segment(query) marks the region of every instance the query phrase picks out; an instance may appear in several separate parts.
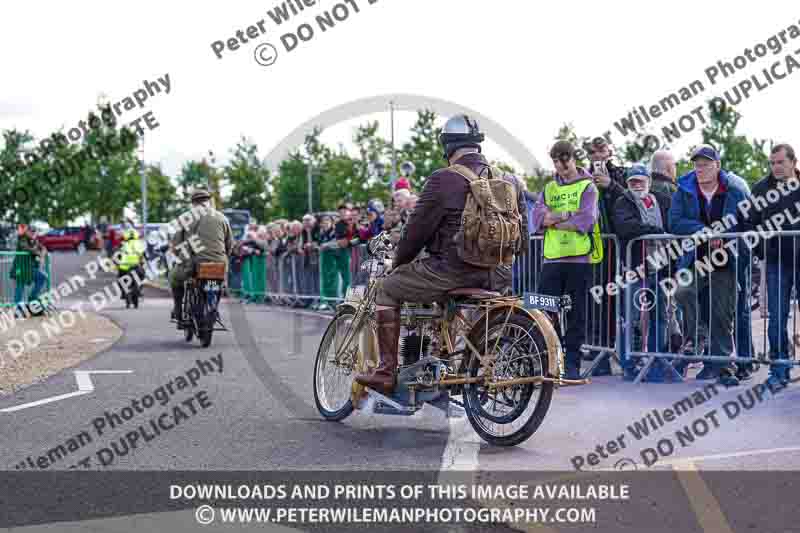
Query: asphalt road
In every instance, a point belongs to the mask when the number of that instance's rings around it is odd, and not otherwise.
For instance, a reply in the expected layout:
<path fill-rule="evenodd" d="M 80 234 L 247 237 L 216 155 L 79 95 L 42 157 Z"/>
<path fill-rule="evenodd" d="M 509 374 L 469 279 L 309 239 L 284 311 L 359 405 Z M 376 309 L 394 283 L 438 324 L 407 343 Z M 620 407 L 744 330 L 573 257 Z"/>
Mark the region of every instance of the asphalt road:
<path fill-rule="evenodd" d="M 656 409 L 663 412 L 708 383 L 631 385 L 616 378 L 596 378 L 593 385 L 558 389 L 544 423 L 533 437 L 518 447 L 498 450 L 482 443 L 465 419 L 447 420 L 439 410 L 428 406 L 412 418 L 355 414 L 339 424 L 323 421 L 314 407 L 312 374 L 317 345 L 329 320 L 324 316 L 228 301 L 222 306 L 223 321 L 231 331 L 216 333 L 211 347 L 203 349 L 196 340 L 188 344 L 168 319 L 172 300 L 162 291 L 147 288 L 139 310 L 126 310 L 122 301 L 113 302 L 101 312 L 119 324 L 126 333 L 113 348 L 78 366 L 0 400 L 0 410 L 77 390 L 75 371 L 114 371 L 123 373 L 91 376 L 94 392 L 0 415 L 0 453 L 2 468 L 36 470 L 36 462 L 44 455 L 47 470 L 66 469 L 83 461 L 93 470 L 185 470 L 218 471 L 313 470 L 378 472 L 390 470 L 415 470 L 443 478 L 449 469 L 464 470 L 485 483 L 509 471 L 573 473 L 579 456 L 586 466 L 591 452 L 597 453 L 597 468 L 647 470 L 645 451 L 667 437 L 675 446 L 674 452 L 651 466 L 655 469 L 690 465 L 697 470 L 800 470 L 800 386 L 793 384 L 731 420 L 722 403 L 735 400 L 767 377 L 763 368 L 754 380 L 731 390 L 719 389 L 678 419 L 637 440 L 630 428 Z M 178 404 L 186 415 L 180 423 L 132 449 L 125 449 L 125 434 Z M 166 405 L 156 404 L 109 429 L 112 413 L 125 417 L 123 410 L 169 383 L 174 389 Z M 64 254 L 54 254 L 55 284 L 80 271 L 94 255 Z M 675 432 L 699 419 L 707 420 L 709 429 L 692 442 L 680 444 Z M 108 275 L 91 282 L 61 307 L 101 289 L 114 278 Z M 195 377 L 196 385 L 179 390 L 178 376 Z M 622 436 L 626 446 L 610 453 L 608 443 Z M 67 453 L 47 460 L 48 451 L 62 444 Z M 92 442 L 80 441 L 81 432 L 89 434 Z M 201 374 L 198 360 L 205 361 L 206 375 Z M 716 409 L 717 421 L 713 423 L 708 413 Z M 103 433 L 99 436 L 98 419 L 104 420 Z M 195 395 L 192 403 L 179 403 Z"/>

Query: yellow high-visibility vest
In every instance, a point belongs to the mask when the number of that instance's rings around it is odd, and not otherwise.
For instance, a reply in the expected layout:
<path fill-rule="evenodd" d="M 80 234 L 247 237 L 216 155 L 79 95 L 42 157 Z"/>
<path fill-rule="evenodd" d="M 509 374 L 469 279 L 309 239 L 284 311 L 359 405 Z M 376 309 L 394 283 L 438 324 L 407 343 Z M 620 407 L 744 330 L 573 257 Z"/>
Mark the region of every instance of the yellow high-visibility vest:
<path fill-rule="evenodd" d="M 139 265 L 141 256 L 144 254 L 145 249 L 141 240 L 135 239 L 137 240 L 129 240 L 123 243 L 121 256 L 120 267 L 125 269 L 129 269 Z"/>
<path fill-rule="evenodd" d="M 599 263 L 603 258 L 602 240 L 600 236 L 599 222 L 594 225 L 592 234 L 584 234 L 574 231 L 558 229 L 554 227 L 546 227 L 544 242 L 544 257 L 550 260 L 587 255 L 591 253 L 590 264 Z M 544 202 L 553 213 L 575 212 L 579 210 L 582 196 L 591 181 L 587 179 L 583 179 L 571 184 L 561 185 L 554 181 L 547 184 L 544 191 Z"/>

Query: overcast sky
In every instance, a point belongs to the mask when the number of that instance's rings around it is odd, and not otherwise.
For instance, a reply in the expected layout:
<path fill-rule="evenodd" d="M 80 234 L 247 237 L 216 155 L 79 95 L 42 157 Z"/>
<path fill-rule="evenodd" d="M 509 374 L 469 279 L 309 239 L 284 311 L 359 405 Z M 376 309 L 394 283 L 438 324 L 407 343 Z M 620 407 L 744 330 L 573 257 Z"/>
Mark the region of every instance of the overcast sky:
<path fill-rule="evenodd" d="M 634 106 L 653 104 L 699 79 L 707 90 L 664 117 L 667 123 L 677 119 L 720 92 L 780 61 L 780 72 L 786 72 L 785 56 L 800 50 L 800 38 L 789 41 L 779 55 L 769 54 L 712 87 L 703 71 L 721 60 L 730 60 L 800 21 L 800 7 L 796 2 L 774 1 L 738 5 L 720 1 L 675 1 L 667 3 L 492 0 L 372 0 L 349 0 L 350 18 L 323 33 L 318 27 L 313 39 L 286 53 L 280 37 L 341 2 L 326 0 L 278 27 L 266 13 L 282 2 L 174 2 L 144 0 L 116 5 L 98 0 L 66 2 L 28 0 L 6 4 L 0 24 L 4 76 L 0 88 L 0 129 L 29 129 L 38 137 L 62 126 L 73 127 L 103 92 L 115 103 L 130 95 L 146 81 L 170 75 L 171 93 L 151 96 L 143 106 L 122 115 L 126 122 L 152 110 L 160 125 L 146 138 L 145 157 L 174 174 L 187 159 L 203 157 L 210 148 L 223 161 L 242 133 L 255 140 L 264 156 L 299 125 L 344 102 L 390 93 L 406 93 L 439 98 L 475 109 L 501 124 L 545 164 L 552 138 L 561 124 L 570 121 L 587 136 L 612 130 L 612 139 L 623 140 L 613 125 Z M 756 91 L 740 106 L 742 131 L 750 137 L 767 137 L 800 145 L 800 70 L 760 92 Z M 266 33 L 217 58 L 210 43 L 227 39 L 263 19 Z M 349 143 L 353 128 L 364 119 L 349 120 L 327 131 L 324 138 L 329 144 Z M 276 63 L 266 68 L 255 63 L 253 51 L 260 42 L 270 42 L 279 49 Z M 412 114 L 401 114 L 396 123 L 400 135 L 414 122 Z M 674 147 L 681 152 L 699 141 L 699 130 Z M 514 161 L 500 146 L 489 145 L 489 156 Z M 389 135 L 388 114 L 383 125 L 382 134 Z M 351 12 L 354 1 L 361 12 Z"/>

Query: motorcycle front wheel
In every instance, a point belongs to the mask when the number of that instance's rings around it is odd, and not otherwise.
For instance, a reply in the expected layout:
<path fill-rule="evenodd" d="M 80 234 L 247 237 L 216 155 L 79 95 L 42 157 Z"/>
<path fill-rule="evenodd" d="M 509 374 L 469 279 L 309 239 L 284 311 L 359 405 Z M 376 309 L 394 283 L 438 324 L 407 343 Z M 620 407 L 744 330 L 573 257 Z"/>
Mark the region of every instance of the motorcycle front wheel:
<path fill-rule="evenodd" d="M 359 361 L 364 358 L 359 356 L 359 332 L 353 329 L 359 327 L 354 321 L 356 314 L 355 309 L 347 307 L 337 313 L 325 331 L 318 350 L 314 370 L 314 399 L 319 412 L 326 420 L 339 421 L 350 415 L 354 409 L 352 397 L 354 376 L 361 371 L 367 371 Z M 346 341 L 348 345 L 338 359 L 337 354 Z"/>

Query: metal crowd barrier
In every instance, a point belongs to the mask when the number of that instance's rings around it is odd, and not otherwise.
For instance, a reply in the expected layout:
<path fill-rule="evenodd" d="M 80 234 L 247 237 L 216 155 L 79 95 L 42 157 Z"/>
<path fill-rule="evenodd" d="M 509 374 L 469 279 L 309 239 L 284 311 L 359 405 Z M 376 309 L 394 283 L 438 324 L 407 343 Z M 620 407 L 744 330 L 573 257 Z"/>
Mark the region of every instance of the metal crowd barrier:
<path fill-rule="evenodd" d="M 636 343 L 632 335 L 626 335 L 622 344 L 623 356 L 643 360 L 643 364 L 634 381 L 639 383 L 653 367 L 679 381 L 684 379 L 688 364 L 693 362 L 746 365 L 757 364 L 797 366 L 800 362 L 796 358 L 796 345 L 800 344 L 797 296 L 800 241 L 800 231 L 773 232 L 775 237 L 792 237 L 792 250 L 786 258 L 781 246 L 777 257 L 771 256 L 767 249 L 767 241 L 753 233 L 723 233 L 713 236 L 714 240 L 720 239 L 723 245 L 710 256 L 699 261 L 688 242 L 693 240 L 692 236 L 670 235 L 650 235 L 631 240 L 627 247 L 625 264 L 646 274 L 647 278 L 625 286 L 625 316 L 629 325 L 637 314 L 648 323 L 653 320 L 655 339 L 642 325 L 643 335 Z M 663 246 L 662 251 L 672 261 L 657 271 L 649 257 L 665 257 L 651 251 L 658 246 Z M 668 350 L 675 322 L 679 315 L 681 350 Z M 731 336 L 723 342 L 732 346 L 730 353 L 713 353 L 726 334 Z M 761 286 L 760 297 L 767 304 L 759 306 L 753 288 L 754 277 Z M 644 252 L 642 263 L 632 265 L 634 247 Z M 689 268 L 677 269 L 678 262 L 687 255 L 692 259 Z M 754 269 L 754 252 L 763 253 L 764 260 Z M 756 320 L 752 315 L 755 307 L 759 307 L 760 319 Z M 718 329 L 729 326 L 731 331 L 720 336 Z M 792 335 L 787 332 L 789 317 L 792 325 Z M 770 345 L 769 336 L 776 338 L 775 346 Z M 707 289 L 691 290 L 697 284 Z M 674 308 L 676 317 L 670 317 L 670 308 Z M 758 347 L 754 341 L 753 336 L 760 337 Z M 776 354 L 786 358 L 775 359 Z M 780 323 L 785 317 L 787 324 Z"/>
<path fill-rule="evenodd" d="M 267 256 L 263 254 L 261 255 L 251 255 L 247 257 L 242 261 L 241 279 L 241 297 L 248 301 L 258 303 L 264 302 L 267 296 L 267 280 L 269 276 L 267 261 Z"/>
<path fill-rule="evenodd" d="M 622 326 L 619 302 L 616 295 L 606 296 L 599 303 L 588 293 L 584 296 L 586 309 L 585 342 L 582 347 L 584 359 L 592 360 L 592 364 L 582 373 L 588 377 L 611 356 L 619 362 L 619 331 Z M 532 235 L 530 242 L 530 253 L 517 259 L 513 268 L 513 289 L 515 294 L 521 295 L 527 292 L 540 292 L 539 284 L 544 256 L 543 251 L 544 235 Z M 614 279 L 621 267 L 621 252 L 618 238 L 614 235 L 602 234 L 602 239 L 604 252 L 602 261 L 592 266 L 590 286 L 605 285 Z"/>
<path fill-rule="evenodd" d="M 36 271 L 44 275 L 39 295 L 43 294 L 51 289 L 52 281 L 52 268 L 50 254 L 46 254 L 44 264 L 34 261 L 34 257 L 28 252 L 5 252 L 0 252 L 0 308 L 8 308 L 13 307 L 18 303 L 25 303 L 29 301 L 35 284 Z"/>
<path fill-rule="evenodd" d="M 255 255 L 245 260 L 248 276 L 243 275 L 243 292 L 248 295 L 281 304 L 293 304 L 300 300 L 310 300 L 325 303 L 342 301 L 348 285 L 357 285 L 365 283 L 365 273 L 361 272 L 359 266 L 366 257 L 366 244 L 348 248 L 350 255 L 349 267 L 350 283 L 345 283 L 337 268 L 335 273 L 336 285 L 335 296 L 326 296 L 319 290 L 325 287 L 323 264 L 329 263 L 333 255 L 341 251 L 321 251 L 318 262 L 312 267 L 315 285 L 309 285 L 303 262 L 305 256 L 286 254 L 279 257 L 268 255 L 265 262 L 267 283 L 263 290 L 253 280 L 254 273 L 262 268 Z M 615 295 L 598 303 L 587 293 L 586 297 L 587 319 L 585 326 L 586 341 L 582 349 L 586 357 L 594 353 L 593 362 L 585 373 L 589 375 L 610 356 L 618 359 L 619 350 L 620 306 Z M 519 257 L 513 268 L 513 291 L 520 295 L 538 290 L 543 256 L 543 236 L 531 236 L 529 255 Z M 620 269 L 621 262 L 619 242 L 615 235 L 603 235 L 603 261 L 592 268 L 592 285 L 605 284 L 614 279 Z"/>

